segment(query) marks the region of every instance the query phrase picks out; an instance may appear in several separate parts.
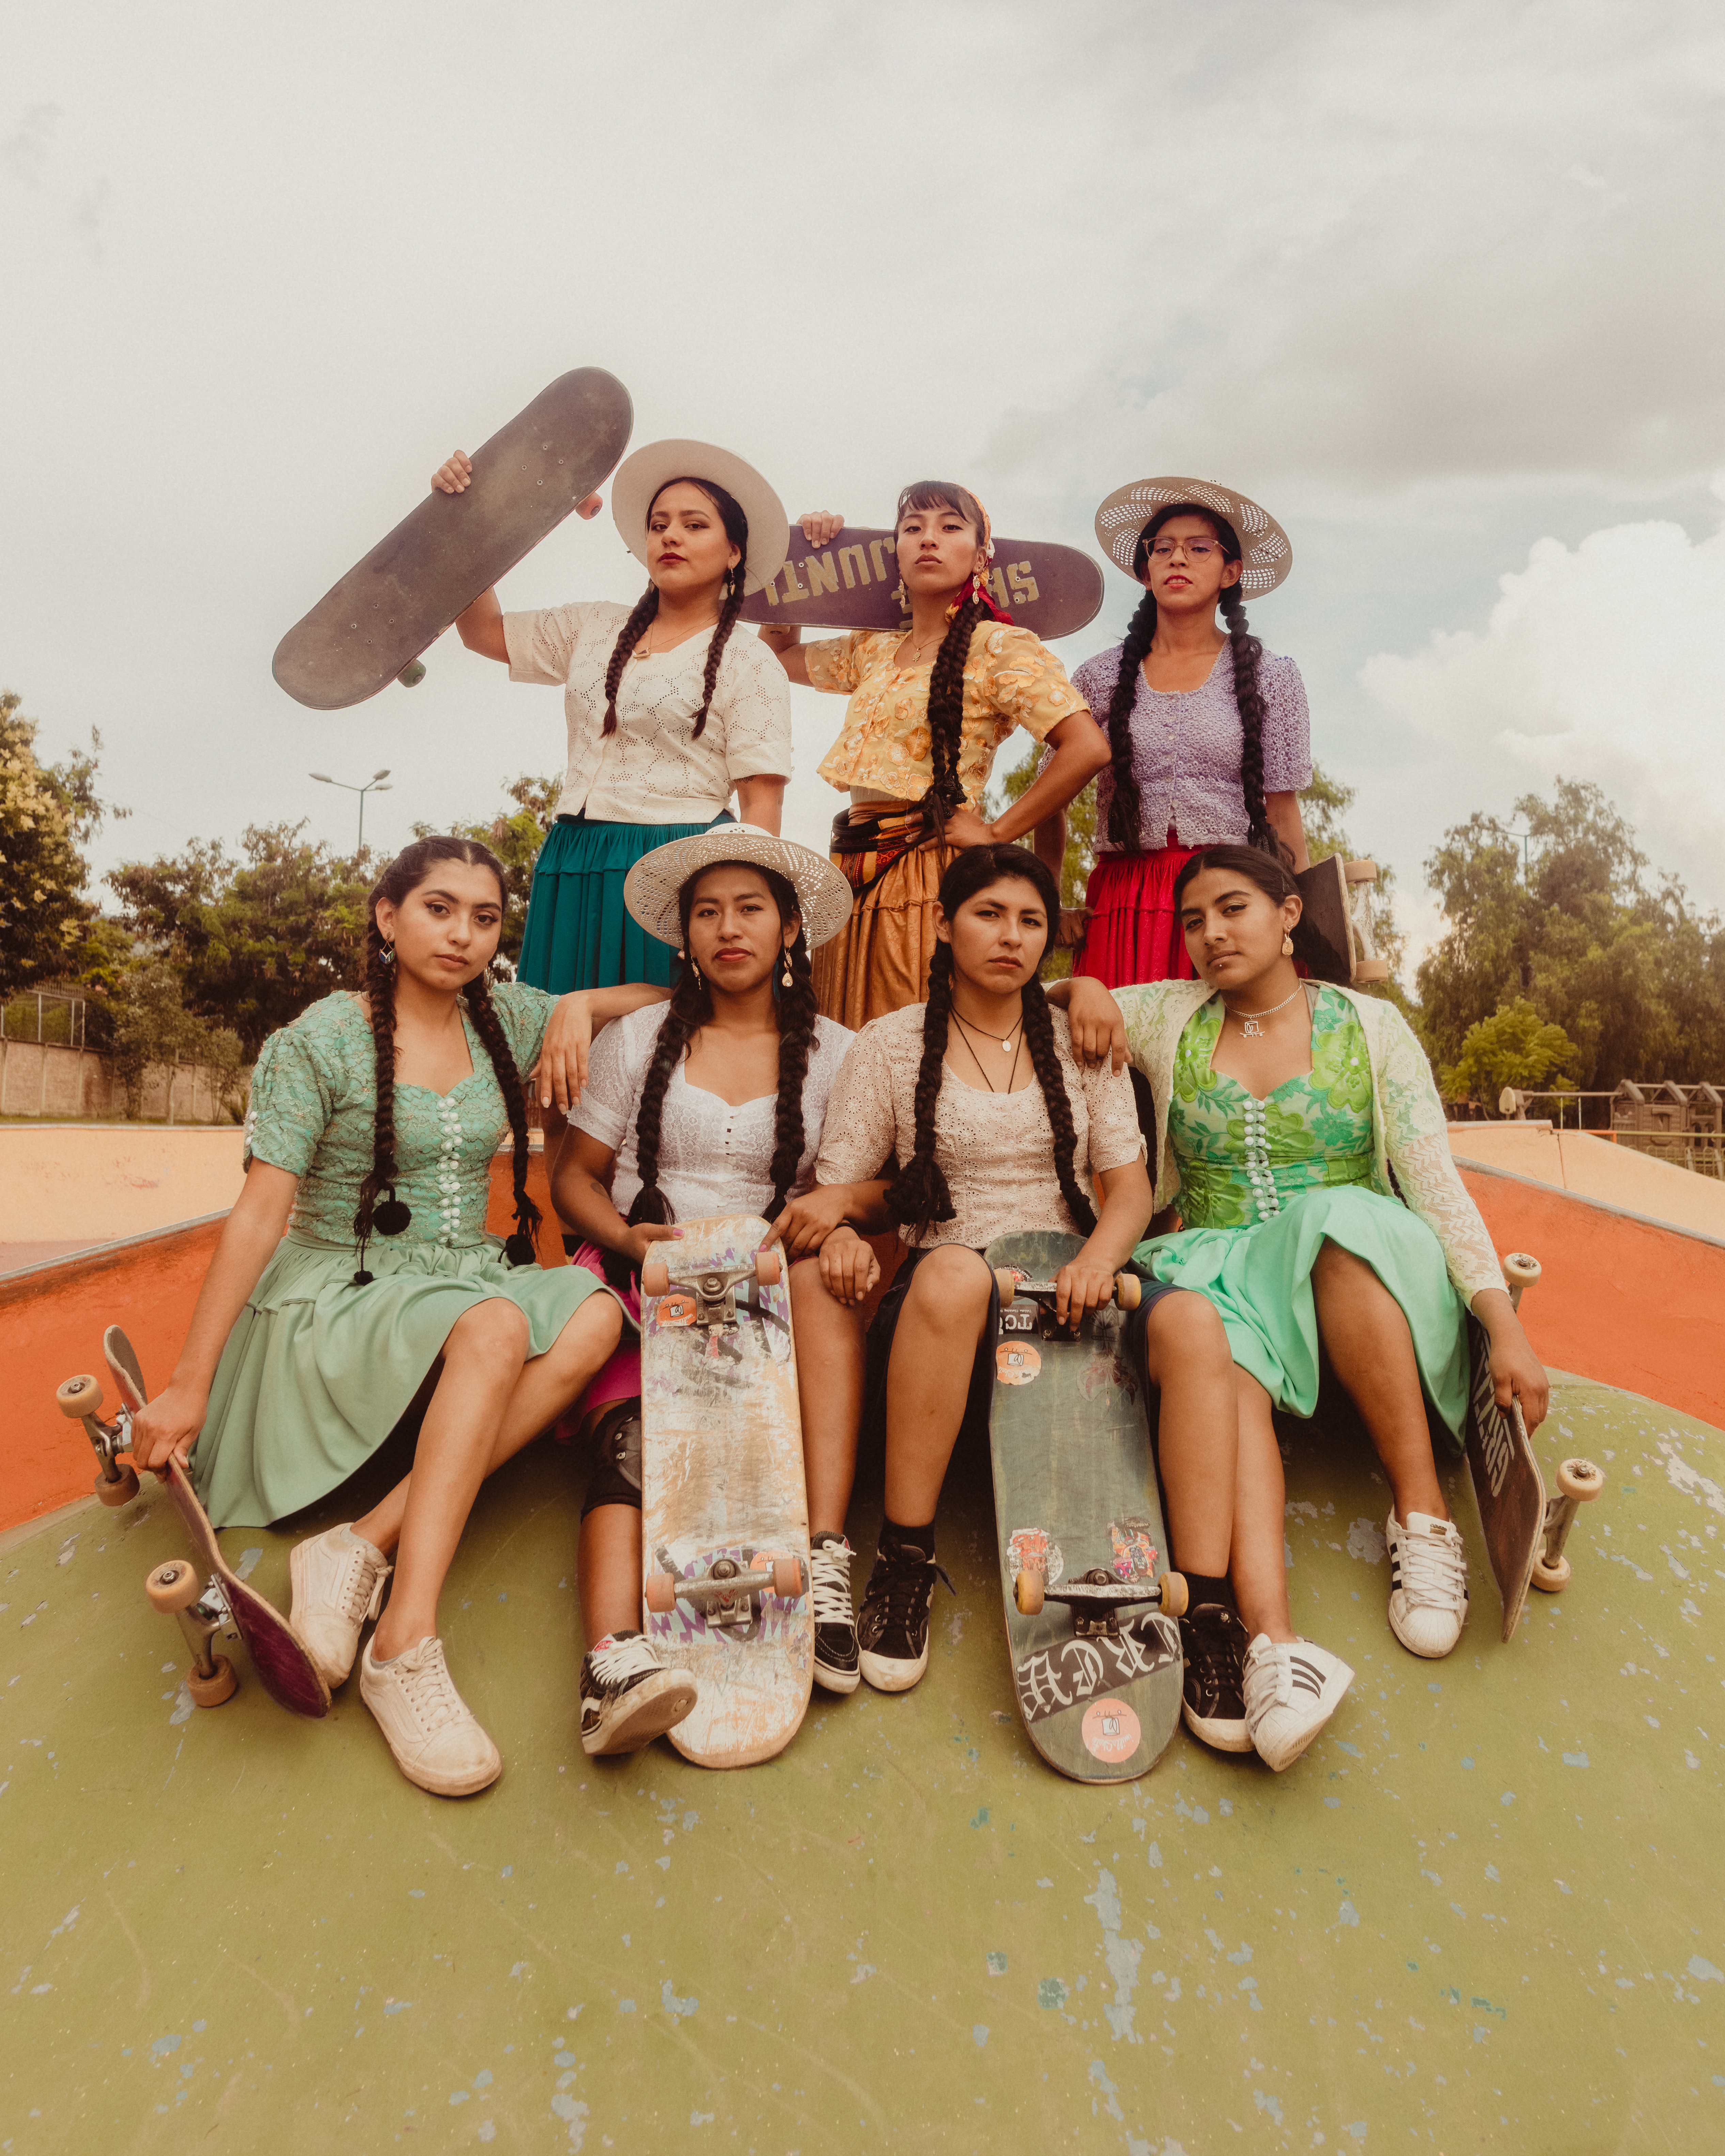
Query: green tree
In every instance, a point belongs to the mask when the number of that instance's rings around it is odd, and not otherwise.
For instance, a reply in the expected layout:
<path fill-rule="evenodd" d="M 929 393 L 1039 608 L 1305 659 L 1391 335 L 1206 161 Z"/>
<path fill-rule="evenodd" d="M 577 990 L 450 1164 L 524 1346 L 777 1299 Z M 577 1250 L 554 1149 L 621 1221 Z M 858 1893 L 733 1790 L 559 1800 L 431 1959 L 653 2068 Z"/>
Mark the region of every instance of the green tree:
<path fill-rule="evenodd" d="M 75 751 L 59 764 L 43 764 L 35 752 L 39 724 L 23 713 L 18 694 L 0 691 L 0 997 L 29 983 L 58 978 L 75 969 L 79 947 L 97 911 L 84 895 L 88 872 L 83 850 L 99 827 L 106 812 L 95 791 L 101 739 L 93 730 L 90 752 Z"/>
<path fill-rule="evenodd" d="M 486 844 L 503 862 L 506 872 L 506 916 L 498 957 L 514 967 L 520 956 L 535 863 L 552 826 L 562 783 L 561 778 L 522 774 L 506 788 L 506 796 L 517 805 L 513 812 L 501 812 L 490 821 L 455 824 L 449 834 Z M 444 834 L 435 825 L 418 822 L 413 826 L 416 839 Z"/>
<path fill-rule="evenodd" d="M 1543 1021 L 1530 1003 L 1519 996 L 1468 1030 L 1458 1062 L 1441 1070 L 1441 1091 L 1450 1098 L 1477 1100 L 1494 1106 L 1504 1086 L 1521 1091 L 1556 1090 L 1574 1086 L 1584 1055 L 1559 1025 Z"/>
<path fill-rule="evenodd" d="M 220 1075 L 224 1098 L 229 1098 L 245 1059 L 239 1036 L 228 1027 L 211 1027 L 186 1009 L 178 976 L 169 963 L 157 958 L 134 968 L 125 979 L 112 1004 L 112 1052 L 115 1065 L 126 1088 L 129 1115 L 138 1116 L 145 1075 L 151 1065 L 167 1065 L 172 1088 L 174 1065 L 183 1062 L 204 1065 Z"/>
<path fill-rule="evenodd" d="M 251 1059 L 269 1033 L 289 1023 L 311 1003 L 339 987 L 357 985 L 362 974 L 365 927 L 373 858 L 370 851 L 348 858 L 303 839 L 304 822 L 248 827 L 238 862 L 217 842 L 195 841 L 177 856 L 127 864 L 110 874 L 126 925 L 173 967 L 192 1014 L 231 1024 Z"/>

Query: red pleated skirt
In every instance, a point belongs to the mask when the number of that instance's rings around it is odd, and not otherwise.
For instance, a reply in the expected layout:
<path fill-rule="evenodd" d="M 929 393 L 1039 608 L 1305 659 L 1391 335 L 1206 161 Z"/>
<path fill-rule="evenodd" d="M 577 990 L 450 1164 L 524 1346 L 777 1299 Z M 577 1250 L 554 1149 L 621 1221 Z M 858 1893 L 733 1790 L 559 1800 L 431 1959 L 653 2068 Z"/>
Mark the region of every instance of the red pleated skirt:
<path fill-rule="evenodd" d="M 1171 843 L 1157 850 L 1104 854 L 1099 858 L 1089 878 L 1086 897 L 1091 913 L 1085 941 L 1075 960 L 1074 973 L 1096 978 L 1108 988 L 1163 980 L 1195 978 L 1195 970 L 1187 953 L 1174 903 L 1174 882 L 1180 870 L 1199 850 Z"/>

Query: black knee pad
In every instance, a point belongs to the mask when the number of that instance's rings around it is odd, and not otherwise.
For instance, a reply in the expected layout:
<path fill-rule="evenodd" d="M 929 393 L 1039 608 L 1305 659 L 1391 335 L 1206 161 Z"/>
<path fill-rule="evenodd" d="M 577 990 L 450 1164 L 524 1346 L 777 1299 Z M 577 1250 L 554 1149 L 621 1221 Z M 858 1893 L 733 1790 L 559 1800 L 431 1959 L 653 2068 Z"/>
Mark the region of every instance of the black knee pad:
<path fill-rule="evenodd" d="M 641 1508 L 641 1402 L 638 1397 L 617 1401 L 606 1409 L 597 1434 L 598 1455 L 582 1506 L 582 1519 L 598 1507 L 620 1504 Z"/>

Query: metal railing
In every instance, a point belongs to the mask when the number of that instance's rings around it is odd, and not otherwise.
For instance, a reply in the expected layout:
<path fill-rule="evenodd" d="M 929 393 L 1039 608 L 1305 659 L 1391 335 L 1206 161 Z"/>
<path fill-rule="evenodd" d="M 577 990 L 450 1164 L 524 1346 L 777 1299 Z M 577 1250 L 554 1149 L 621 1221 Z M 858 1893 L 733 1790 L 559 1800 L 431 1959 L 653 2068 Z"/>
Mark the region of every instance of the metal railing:
<path fill-rule="evenodd" d="M 86 1003 L 84 998 L 53 991 L 21 991 L 0 1005 L 0 1040 L 80 1048 L 85 1046 Z"/>

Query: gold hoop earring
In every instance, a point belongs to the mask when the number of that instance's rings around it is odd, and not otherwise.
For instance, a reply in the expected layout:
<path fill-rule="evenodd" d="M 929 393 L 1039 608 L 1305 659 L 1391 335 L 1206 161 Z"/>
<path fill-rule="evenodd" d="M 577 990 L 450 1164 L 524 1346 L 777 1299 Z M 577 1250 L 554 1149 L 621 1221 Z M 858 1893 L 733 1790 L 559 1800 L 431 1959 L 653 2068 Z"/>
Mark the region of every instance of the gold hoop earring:
<path fill-rule="evenodd" d="M 1294 950 L 1294 946 L 1291 933 L 1286 933 L 1282 941 L 1281 955 L 1285 957 L 1292 957 Z"/>

